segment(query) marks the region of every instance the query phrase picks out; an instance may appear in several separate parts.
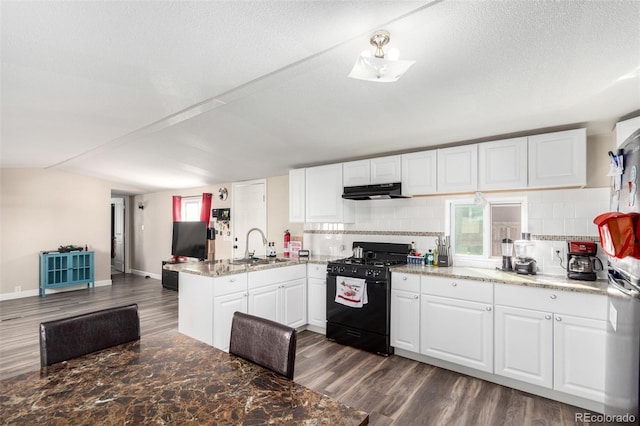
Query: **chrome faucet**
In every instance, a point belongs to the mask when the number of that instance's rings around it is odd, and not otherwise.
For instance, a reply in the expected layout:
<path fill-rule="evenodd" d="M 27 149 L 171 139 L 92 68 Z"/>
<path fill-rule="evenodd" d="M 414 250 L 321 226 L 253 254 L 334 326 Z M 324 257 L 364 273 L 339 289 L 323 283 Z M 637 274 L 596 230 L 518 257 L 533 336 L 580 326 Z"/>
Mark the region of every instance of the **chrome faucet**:
<path fill-rule="evenodd" d="M 257 231 L 261 234 L 264 246 L 268 243 L 267 239 L 264 234 L 263 231 L 258 228 L 251 228 L 247 233 L 246 237 L 245 250 L 244 257 L 245 259 L 249 259 L 249 250 L 248 245 L 249 241 L 249 237 L 252 231 Z"/>

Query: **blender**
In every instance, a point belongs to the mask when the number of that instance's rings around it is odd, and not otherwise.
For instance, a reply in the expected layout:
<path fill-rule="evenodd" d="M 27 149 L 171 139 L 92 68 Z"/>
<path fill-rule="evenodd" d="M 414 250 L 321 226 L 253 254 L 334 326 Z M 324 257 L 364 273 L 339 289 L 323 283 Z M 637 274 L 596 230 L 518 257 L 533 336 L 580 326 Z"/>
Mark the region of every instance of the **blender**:
<path fill-rule="evenodd" d="M 501 245 L 502 257 L 502 266 L 501 271 L 513 271 L 512 261 L 513 247 L 513 240 L 509 239 L 510 238 L 502 239 Z"/>
<path fill-rule="evenodd" d="M 535 246 L 534 242 L 530 240 L 530 234 L 526 233 L 523 233 L 523 239 L 514 241 L 516 257 L 513 268 L 518 274 L 535 275 L 537 270 L 537 264 L 533 257 Z"/>

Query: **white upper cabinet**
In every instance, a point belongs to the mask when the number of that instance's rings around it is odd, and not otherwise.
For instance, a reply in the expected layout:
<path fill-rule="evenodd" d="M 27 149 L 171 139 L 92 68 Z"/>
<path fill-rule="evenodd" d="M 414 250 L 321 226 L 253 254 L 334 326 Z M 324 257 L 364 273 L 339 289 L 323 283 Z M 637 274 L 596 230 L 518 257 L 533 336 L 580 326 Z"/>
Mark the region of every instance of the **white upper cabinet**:
<path fill-rule="evenodd" d="M 343 165 L 340 163 L 322 166 L 307 168 L 305 178 L 305 210 L 306 222 L 353 222 L 355 217 L 355 206 L 353 200 L 346 200 L 342 199 L 343 187 Z"/>
<path fill-rule="evenodd" d="M 619 122 L 616 125 L 616 144 L 619 148 L 627 138 L 633 133 L 640 128 L 640 116 L 636 117 Z"/>
<path fill-rule="evenodd" d="M 477 190 L 478 166 L 478 148 L 477 144 L 473 144 L 437 150 L 437 184 L 438 192 L 446 193 L 465 192 L 473 192 Z"/>
<path fill-rule="evenodd" d="M 370 185 L 370 160 L 366 160 L 362 160 L 343 163 L 343 186 L 355 186 Z"/>
<path fill-rule="evenodd" d="M 514 189 L 526 188 L 528 176 L 527 171 L 527 137 L 509 139 L 478 144 L 478 190 L 491 190 Z"/>
<path fill-rule="evenodd" d="M 586 129 L 573 130 L 530 136 L 528 138 L 529 188 L 535 188 L 577 186 L 586 186 Z"/>
<path fill-rule="evenodd" d="M 374 184 L 380 184 L 401 182 L 401 156 L 397 155 L 363 160 L 354 161 L 343 163 L 343 186 L 358 186 Z"/>
<path fill-rule="evenodd" d="M 432 150 L 405 154 L 401 155 L 402 185 L 402 195 L 412 195 L 433 194 L 437 192 L 437 166 L 436 168 L 437 159 L 436 150 Z"/>
<path fill-rule="evenodd" d="M 289 221 L 293 223 L 297 222 L 301 223 L 305 221 L 305 169 L 289 170 Z"/>
<path fill-rule="evenodd" d="M 400 182 L 401 180 L 401 155 L 396 155 L 394 156 L 380 157 L 371 159 L 370 174 L 370 184 L 382 184 Z"/>

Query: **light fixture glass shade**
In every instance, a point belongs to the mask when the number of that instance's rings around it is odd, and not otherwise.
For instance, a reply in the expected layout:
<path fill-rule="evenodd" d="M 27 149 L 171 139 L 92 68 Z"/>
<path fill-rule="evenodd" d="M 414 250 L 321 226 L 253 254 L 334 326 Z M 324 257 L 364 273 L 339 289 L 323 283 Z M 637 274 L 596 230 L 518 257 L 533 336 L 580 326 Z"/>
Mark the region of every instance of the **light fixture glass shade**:
<path fill-rule="evenodd" d="M 361 54 L 358 58 L 348 77 L 367 81 L 384 82 L 395 82 L 416 62 L 413 60 L 392 60 L 381 58 L 371 57 L 367 57 Z"/>

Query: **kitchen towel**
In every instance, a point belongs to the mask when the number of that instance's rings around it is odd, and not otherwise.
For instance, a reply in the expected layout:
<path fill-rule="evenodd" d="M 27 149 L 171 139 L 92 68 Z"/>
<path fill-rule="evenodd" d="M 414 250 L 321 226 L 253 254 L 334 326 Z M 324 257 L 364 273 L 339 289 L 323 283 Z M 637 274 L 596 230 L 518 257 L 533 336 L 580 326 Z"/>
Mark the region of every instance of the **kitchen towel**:
<path fill-rule="evenodd" d="M 362 308 L 364 304 L 368 303 L 366 284 L 366 280 L 365 279 L 337 276 L 336 279 L 336 291 L 335 302 L 351 307 L 358 308 Z"/>

